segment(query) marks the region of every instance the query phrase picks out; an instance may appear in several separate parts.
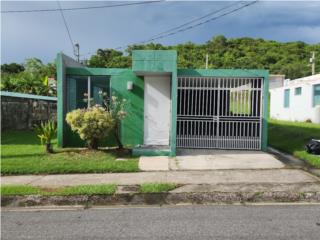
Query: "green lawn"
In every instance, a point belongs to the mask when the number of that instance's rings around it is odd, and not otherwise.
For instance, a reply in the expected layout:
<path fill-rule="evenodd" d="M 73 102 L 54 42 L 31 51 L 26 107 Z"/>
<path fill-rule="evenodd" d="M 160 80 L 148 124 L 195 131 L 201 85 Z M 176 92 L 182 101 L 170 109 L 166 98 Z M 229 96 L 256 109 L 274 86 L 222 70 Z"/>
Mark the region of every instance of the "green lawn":
<path fill-rule="evenodd" d="M 304 151 L 304 146 L 311 138 L 320 139 L 320 125 L 311 123 L 299 122 L 292 122 L 273 120 L 269 120 L 269 145 L 276 148 L 280 150 L 291 154 L 297 157 L 306 161 L 313 166 L 320 168 L 320 156 L 309 154 Z"/>
<path fill-rule="evenodd" d="M 138 159 L 130 157 L 129 153 L 121 152 L 114 150 L 110 150 L 90 151 L 86 149 L 68 148 L 70 149 L 60 149 L 56 147 L 56 140 L 54 140 L 54 145 L 55 153 L 51 154 L 45 153 L 44 146 L 40 145 L 39 140 L 33 131 L 3 131 L 1 138 L 1 173 L 5 175 L 22 174 L 52 174 L 75 173 L 92 173 L 115 172 L 134 172 L 139 171 L 138 164 Z M 126 161 L 116 161 L 116 158 L 124 158 Z"/>
<path fill-rule="evenodd" d="M 57 196 L 62 196 L 81 195 L 85 195 L 89 196 L 91 195 L 108 194 L 108 195 L 116 193 L 116 185 L 112 184 L 101 184 L 99 185 L 83 185 L 49 189 L 32 186 L 26 185 L 9 185 L 1 186 L 1 196 L 26 195 L 37 195 L 50 196 L 48 195 Z"/>

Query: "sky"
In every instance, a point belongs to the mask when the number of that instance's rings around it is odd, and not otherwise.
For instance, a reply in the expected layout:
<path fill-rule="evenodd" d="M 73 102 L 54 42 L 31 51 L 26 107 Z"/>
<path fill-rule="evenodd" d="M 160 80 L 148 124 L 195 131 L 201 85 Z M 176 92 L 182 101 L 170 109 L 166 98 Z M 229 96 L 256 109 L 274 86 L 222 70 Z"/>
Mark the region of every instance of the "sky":
<path fill-rule="evenodd" d="M 101 8 L 72 11 L 63 11 L 74 43 L 79 43 L 81 58 L 87 58 L 99 48 L 114 48 L 146 40 L 152 36 L 206 14 L 232 4 L 230 1 L 225 2 L 211 1 L 202 2 L 196 1 L 165 1 L 157 3 L 109 8 Z M 172 45 L 185 42 L 204 43 L 217 35 L 224 35 L 229 38 L 246 37 L 261 38 L 283 42 L 294 41 L 303 41 L 311 44 L 320 43 L 320 1 L 296 1 L 292 2 L 286 1 L 259 1 L 258 3 L 197 27 L 154 41 L 166 45 Z M 55 11 L 51 12 L 15 13 L 1 13 L 1 64 L 14 62 L 21 63 L 27 58 L 37 57 L 45 63 L 54 61 L 56 54 L 61 51 L 68 55 L 73 56 L 72 46 L 62 19 L 61 12 Z M 48 9 L 58 8 L 57 1 L 1 1 L 1 11 L 12 10 Z M 62 8 L 85 7 L 117 4 L 120 2 L 92 1 L 60 1 Z"/>

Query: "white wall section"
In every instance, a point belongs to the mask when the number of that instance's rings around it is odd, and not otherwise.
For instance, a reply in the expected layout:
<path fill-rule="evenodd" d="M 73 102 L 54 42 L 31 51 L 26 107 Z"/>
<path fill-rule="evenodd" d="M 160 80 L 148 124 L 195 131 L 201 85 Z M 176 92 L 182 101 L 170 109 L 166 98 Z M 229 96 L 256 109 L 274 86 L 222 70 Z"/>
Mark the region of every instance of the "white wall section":
<path fill-rule="evenodd" d="M 319 119 L 319 108 L 313 104 L 313 94 L 314 96 L 313 88 L 315 84 L 320 84 L 320 74 L 315 75 L 299 79 L 289 81 L 287 79 L 283 87 L 276 88 L 274 89 L 270 89 L 270 114 L 271 118 L 275 119 L 293 121 L 305 121 L 310 120 L 315 123 L 320 123 Z M 284 105 L 284 92 L 286 89 L 290 89 L 289 107 L 285 108 Z M 301 87 L 301 95 L 295 95 L 295 89 Z"/>
<path fill-rule="evenodd" d="M 144 81 L 144 145 L 169 145 L 170 127 L 171 112 L 170 85 L 170 76 L 145 76 Z"/>

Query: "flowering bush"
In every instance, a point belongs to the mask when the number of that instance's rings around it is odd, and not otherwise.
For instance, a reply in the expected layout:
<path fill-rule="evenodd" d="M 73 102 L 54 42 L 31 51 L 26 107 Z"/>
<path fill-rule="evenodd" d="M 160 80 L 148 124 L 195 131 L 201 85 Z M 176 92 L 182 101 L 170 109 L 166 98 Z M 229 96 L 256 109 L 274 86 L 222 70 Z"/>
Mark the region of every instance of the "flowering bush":
<path fill-rule="evenodd" d="M 106 137 L 110 132 L 110 131 L 114 126 L 114 121 L 111 113 L 100 106 L 95 106 L 85 109 L 77 109 L 66 114 L 66 121 L 70 126 L 73 131 L 79 134 L 80 138 L 87 141 L 89 148 L 94 149 L 98 149 L 98 141 Z"/>
<path fill-rule="evenodd" d="M 99 94 L 103 101 L 102 102 L 102 107 L 104 107 L 111 115 L 114 122 L 114 129 L 113 133 L 119 149 L 123 149 L 123 145 L 121 141 L 120 134 L 121 121 L 127 116 L 127 112 L 126 111 L 128 103 L 126 99 L 122 99 L 116 96 L 112 96 L 110 100 L 106 92 L 100 91 Z"/>

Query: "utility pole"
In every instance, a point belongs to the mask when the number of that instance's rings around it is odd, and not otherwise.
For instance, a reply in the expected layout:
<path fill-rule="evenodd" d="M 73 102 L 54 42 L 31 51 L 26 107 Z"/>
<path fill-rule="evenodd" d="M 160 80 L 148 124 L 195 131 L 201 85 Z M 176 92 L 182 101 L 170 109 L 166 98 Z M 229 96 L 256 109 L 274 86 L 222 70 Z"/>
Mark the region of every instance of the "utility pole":
<path fill-rule="evenodd" d="M 75 55 L 77 59 L 77 62 L 80 62 L 80 46 L 77 42 L 75 45 Z"/>
<path fill-rule="evenodd" d="M 208 54 L 206 54 L 206 59 L 205 68 L 208 69 Z"/>
<path fill-rule="evenodd" d="M 310 62 L 312 70 L 312 75 L 315 75 L 315 53 L 313 50 L 312 55 L 311 59 L 310 57 Z"/>

